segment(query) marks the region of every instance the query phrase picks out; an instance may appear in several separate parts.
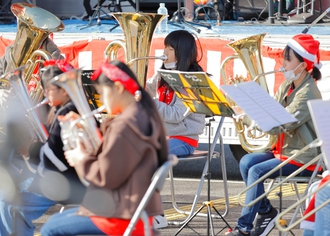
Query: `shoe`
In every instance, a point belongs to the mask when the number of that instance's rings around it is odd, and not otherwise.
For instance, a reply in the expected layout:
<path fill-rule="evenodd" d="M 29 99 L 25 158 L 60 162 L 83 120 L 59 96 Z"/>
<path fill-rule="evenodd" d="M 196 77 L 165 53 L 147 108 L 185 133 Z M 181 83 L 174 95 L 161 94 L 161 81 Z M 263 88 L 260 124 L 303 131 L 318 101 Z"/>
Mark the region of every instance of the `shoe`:
<path fill-rule="evenodd" d="M 154 216 L 153 225 L 154 228 L 157 229 L 164 228 L 168 226 L 168 223 L 166 218 L 165 215 L 156 215 L 158 216 Z"/>
<path fill-rule="evenodd" d="M 275 224 L 275 219 L 278 214 L 278 211 L 274 208 L 273 207 L 269 213 L 262 214 L 258 214 L 254 230 L 251 232 L 251 236 L 264 236 L 268 235 L 270 231 L 274 228 Z"/>
<path fill-rule="evenodd" d="M 240 230 L 236 229 L 234 230 L 230 230 L 224 234 L 227 236 L 249 236 L 251 235 L 247 233 L 247 234 L 241 232 Z"/>

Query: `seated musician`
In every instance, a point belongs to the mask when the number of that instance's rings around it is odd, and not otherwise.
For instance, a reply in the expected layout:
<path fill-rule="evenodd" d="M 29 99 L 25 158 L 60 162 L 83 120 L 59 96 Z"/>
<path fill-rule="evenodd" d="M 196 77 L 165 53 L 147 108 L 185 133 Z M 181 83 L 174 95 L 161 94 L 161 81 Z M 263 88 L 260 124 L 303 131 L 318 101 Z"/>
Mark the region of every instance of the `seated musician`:
<path fill-rule="evenodd" d="M 77 148 L 65 152 L 66 159 L 89 183 L 83 202 L 78 208 L 70 209 L 52 216 L 40 231 L 43 236 L 60 235 L 123 235 L 132 217 L 151 182 L 151 178 L 158 167 L 167 160 L 168 153 L 165 132 L 162 121 L 150 96 L 139 84 L 134 74 L 127 65 L 119 61 L 104 62 L 99 69 L 94 72 L 92 78 L 107 112 L 114 117 L 103 121 L 101 125 L 101 131 L 103 135 L 103 141 L 98 150 L 90 154 L 81 142 L 77 140 Z M 160 194 L 155 192 L 146 208 L 151 226 L 154 216 L 161 213 L 162 209 Z M 144 227 L 141 219 L 137 224 L 135 230 L 132 235 L 144 235 Z M 64 117 L 60 117 L 61 121 L 79 118 L 76 113 L 71 112 Z"/>
<path fill-rule="evenodd" d="M 146 81 L 146 89 L 149 93 L 154 98 L 158 111 L 164 122 L 168 140 L 169 153 L 179 156 L 188 156 L 192 154 L 198 146 L 199 135 L 202 134 L 205 126 L 205 115 L 189 112 L 181 100 L 176 95 L 174 91 L 163 78 L 159 77 L 157 72 L 153 77 Z M 185 30 L 177 30 L 168 34 L 164 40 L 164 54 L 168 57 L 160 69 L 176 70 L 193 72 L 194 71 L 204 71 L 198 63 L 198 52 L 195 37 L 189 32 Z M 155 217 L 155 228 L 161 228 L 168 226 L 166 218 L 162 215 Z"/>
<path fill-rule="evenodd" d="M 317 66 L 319 62 L 319 42 L 310 35 L 306 34 L 297 34 L 288 43 L 284 50 L 283 57 L 284 76 L 286 80 L 283 82 L 275 95 L 275 99 L 291 114 L 295 114 L 299 123 L 290 126 L 284 134 L 282 130 L 275 130 L 268 133 L 280 136 L 275 149 L 265 153 L 251 153 L 244 155 L 239 164 L 241 175 L 246 185 L 249 186 L 277 166 L 283 161 L 297 152 L 316 139 L 315 129 L 307 105 L 307 101 L 311 99 L 321 99 L 321 94 L 314 80 L 321 80 L 321 74 Z M 272 230 L 278 211 L 271 204 L 266 197 L 250 207 L 243 207 L 241 215 L 234 230 L 225 234 L 231 236 L 254 235 L 266 235 Z M 282 175 L 289 175 L 318 155 L 320 151 L 316 148 L 312 148 L 301 154 L 287 164 L 282 167 Z M 264 193 L 264 186 L 262 181 L 259 184 L 247 191 L 245 201 L 248 204 L 255 199 Z M 311 165 L 300 174 L 306 176 L 310 176 L 316 165 Z M 274 178 L 280 175 L 278 170 L 268 178 Z M 239 114 L 243 111 L 238 107 L 234 107 L 235 113 Z M 253 229 L 253 222 L 257 214 L 255 225 Z"/>
<path fill-rule="evenodd" d="M 57 202 L 66 204 L 70 203 L 79 204 L 86 189 L 79 180 L 75 171 L 67 162 L 64 156 L 63 145 L 61 138 L 61 128 L 59 122 L 56 118 L 59 115 L 64 115 L 71 111 L 77 111 L 68 94 L 64 89 L 48 83 L 52 78 L 61 74 L 73 68 L 67 61 L 51 60 L 45 62 L 42 70 L 41 79 L 45 97 L 49 99 L 49 104 L 52 108 L 49 114 L 49 126 L 48 128 L 49 136 L 46 143 L 36 142 L 31 144 L 31 140 L 22 141 L 23 132 L 18 130 L 16 137 L 11 138 L 15 145 L 22 144 L 17 148 L 19 153 L 13 153 L 13 161 L 9 165 L 12 173 L 18 172 L 10 176 L 17 182 L 18 193 L 13 198 L 9 198 L 9 194 L 5 193 L 1 195 L 0 221 L 0 231 L 2 236 L 19 235 L 32 236 L 35 228 L 32 221 L 44 214 L 47 210 Z M 30 157 L 29 163 L 37 171 L 34 175 L 28 169 L 18 154 Z M 19 129 L 23 128 L 18 125 Z"/>

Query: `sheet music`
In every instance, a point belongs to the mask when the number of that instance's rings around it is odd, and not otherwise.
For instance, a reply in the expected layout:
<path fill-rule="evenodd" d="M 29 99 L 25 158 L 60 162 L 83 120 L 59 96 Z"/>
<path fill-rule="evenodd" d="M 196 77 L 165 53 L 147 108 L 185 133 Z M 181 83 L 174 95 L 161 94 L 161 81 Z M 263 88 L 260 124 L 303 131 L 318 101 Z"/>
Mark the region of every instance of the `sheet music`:
<path fill-rule="evenodd" d="M 311 100 L 307 102 L 307 104 L 311 114 L 314 126 L 315 127 L 317 136 L 322 142 L 321 148 L 323 156 L 323 159 L 325 163 L 328 170 L 330 170 L 330 127 L 329 123 L 330 119 L 330 100 L 324 101 L 320 99 L 314 99 L 316 100 Z"/>
<path fill-rule="evenodd" d="M 233 112 L 226 98 L 218 88 L 214 84 L 205 72 L 185 72 L 173 70 L 163 70 L 159 69 L 158 71 L 164 80 L 173 88 L 177 95 L 183 102 L 193 112 L 209 115 L 218 115 L 232 117 Z"/>
<path fill-rule="evenodd" d="M 227 94 L 237 105 L 241 107 L 248 116 L 257 123 L 261 130 L 265 132 L 269 131 L 275 128 L 286 124 L 290 124 L 298 121 L 293 115 L 287 112 L 284 107 L 275 100 L 263 89 L 255 82 L 249 82 L 241 83 L 234 85 L 228 85 L 220 86 L 220 89 L 227 93 Z"/>

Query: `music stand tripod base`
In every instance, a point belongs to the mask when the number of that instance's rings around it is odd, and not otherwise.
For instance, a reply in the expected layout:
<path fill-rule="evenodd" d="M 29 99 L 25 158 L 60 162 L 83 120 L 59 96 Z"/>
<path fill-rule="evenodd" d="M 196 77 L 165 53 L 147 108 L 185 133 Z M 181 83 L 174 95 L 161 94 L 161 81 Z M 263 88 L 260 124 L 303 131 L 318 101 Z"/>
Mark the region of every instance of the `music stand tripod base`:
<path fill-rule="evenodd" d="M 101 11 L 105 14 L 101 16 L 105 16 L 104 15 L 110 18 L 109 14 L 108 14 L 101 9 L 102 5 L 101 7 L 98 0 L 98 4 L 93 13 L 93 14 L 89 20 L 88 24 L 85 26 L 80 28 L 80 30 L 82 30 L 93 26 L 98 25 L 98 26 L 102 24 L 101 21 L 101 17 L 100 13 Z M 96 20 L 96 23 L 93 23 L 94 20 Z M 105 23 L 108 24 L 112 24 L 110 23 Z"/>
<path fill-rule="evenodd" d="M 187 22 L 184 18 L 181 11 L 181 1 L 179 0 L 177 2 L 177 7 L 176 16 L 172 17 L 172 19 L 168 23 L 178 27 L 183 28 L 186 26 L 190 28 L 198 33 L 199 33 L 201 32 L 202 31 L 194 26 L 193 25 L 205 27 L 209 29 L 211 29 L 211 24 L 206 24 L 194 22 Z M 184 24 L 184 26 L 183 26 L 179 24 Z"/>

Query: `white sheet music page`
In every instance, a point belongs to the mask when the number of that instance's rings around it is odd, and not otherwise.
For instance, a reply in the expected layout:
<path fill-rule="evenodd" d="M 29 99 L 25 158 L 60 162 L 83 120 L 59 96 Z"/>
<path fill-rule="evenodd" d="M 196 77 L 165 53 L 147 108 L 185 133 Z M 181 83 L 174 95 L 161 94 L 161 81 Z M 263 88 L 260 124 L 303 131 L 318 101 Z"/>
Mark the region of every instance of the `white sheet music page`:
<path fill-rule="evenodd" d="M 266 132 L 283 125 L 293 123 L 298 121 L 293 115 L 287 112 L 284 107 L 280 104 L 255 82 L 251 81 L 251 82 L 240 83 L 235 85 L 230 85 L 220 86 L 220 89 L 224 91 L 238 106 L 242 108 L 247 115 L 253 120 L 255 121 L 262 131 Z"/>
<path fill-rule="evenodd" d="M 330 121 L 330 100 L 324 101 L 320 99 L 314 99 L 316 100 L 311 100 L 307 102 L 312 118 L 314 126 L 315 126 L 317 136 L 322 142 L 321 148 L 323 156 L 323 159 L 325 163 L 328 170 L 330 170 Z"/>

